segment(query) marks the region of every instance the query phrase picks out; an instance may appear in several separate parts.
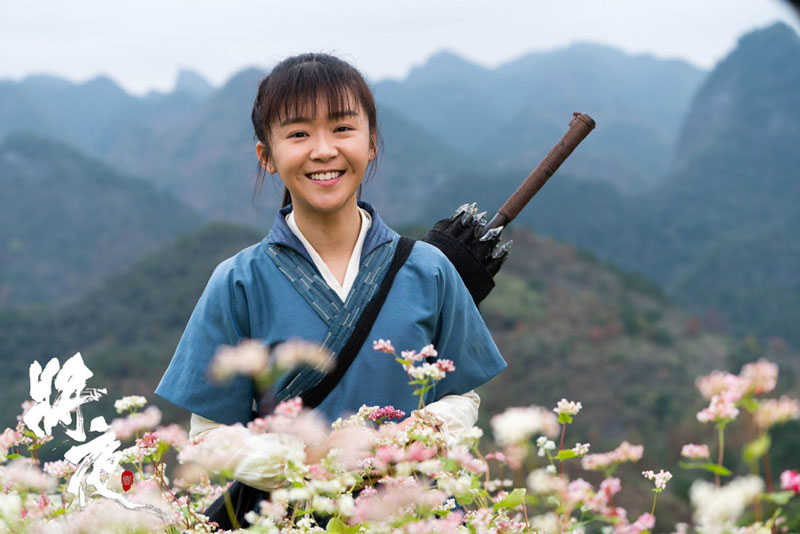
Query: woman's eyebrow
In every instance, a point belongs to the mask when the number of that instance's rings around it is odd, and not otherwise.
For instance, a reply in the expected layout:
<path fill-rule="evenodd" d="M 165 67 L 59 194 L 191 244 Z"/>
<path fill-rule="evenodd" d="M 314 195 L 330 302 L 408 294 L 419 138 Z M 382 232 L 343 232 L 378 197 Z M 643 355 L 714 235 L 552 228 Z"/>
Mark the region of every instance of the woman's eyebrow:
<path fill-rule="evenodd" d="M 328 118 L 330 120 L 335 120 L 340 119 L 346 117 L 354 116 L 358 116 L 357 112 L 353 110 L 344 110 L 337 112 L 329 113 Z M 289 118 L 281 122 L 280 125 L 282 127 L 292 124 L 303 122 L 311 122 L 311 119 L 303 116 L 294 116 L 296 117 Z"/>

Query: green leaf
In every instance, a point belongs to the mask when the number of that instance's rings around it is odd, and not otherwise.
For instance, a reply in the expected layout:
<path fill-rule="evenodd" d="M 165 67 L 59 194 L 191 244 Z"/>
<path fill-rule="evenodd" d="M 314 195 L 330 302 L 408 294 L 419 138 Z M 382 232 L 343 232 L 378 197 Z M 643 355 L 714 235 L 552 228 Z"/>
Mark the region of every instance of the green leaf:
<path fill-rule="evenodd" d="M 750 413 L 754 413 L 758 409 L 759 403 L 755 398 L 751 397 L 746 397 L 739 400 L 739 405 Z"/>
<path fill-rule="evenodd" d="M 526 502 L 526 490 L 523 488 L 518 488 L 513 490 L 510 494 L 500 501 L 494 504 L 494 508 L 495 510 L 503 508 L 513 508 L 517 507 Z"/>
<path fill-rule="evenodd" d="M 704 470 L 723 476 L 731 476 L 731 471 L 723 466 L 712 463 L 688 462 L 680 462 L 680 467 L 684 469 L 699 469 Z"/>
<path fill-rule="evenodd" d="M 746 462 L 752 464 L 756 462 L 767 453 L 771 445 L 771 440 L 768 434 L 764 433 L 756 439 L 746 445 L 743 450 L 743 457 Z"/>
<path fill-rule="evenodd" d="M 355 534 L 358 530 L 358 526 L 349 526 L 338 517 L 334 517 L 328 521 L 326 531 L 329 532 L 339 534 Z"/>
<path fill-rule="evenodd" d="M 769 501 L 781 506 L 785 505 L 794 495 L 794 491 L 782 491 L 784 492 L 765 493 L 760 495 L 762 498 Z"/>
<path fill-rule="evenodd" d="M 559 424 L 571 424 L 573 421 L 573 416 L 567 413 L 559 413 L 558 420 Z"/>
<path fill-rule="evenodd" d="M 556 456 L 554 458 L 558 460 L 563 460 L 577 457 L 577 455 L 573 450 L 569 449 L 563 449 L 565 450 L 560 450 Z"/>
<path fill-rule="evenodd" d="M 18 453 L 12 453 L 14 454 L 7 455 L 6 458 L 7 460 L 11 460 L 22 457 L 22 455 Z"/>

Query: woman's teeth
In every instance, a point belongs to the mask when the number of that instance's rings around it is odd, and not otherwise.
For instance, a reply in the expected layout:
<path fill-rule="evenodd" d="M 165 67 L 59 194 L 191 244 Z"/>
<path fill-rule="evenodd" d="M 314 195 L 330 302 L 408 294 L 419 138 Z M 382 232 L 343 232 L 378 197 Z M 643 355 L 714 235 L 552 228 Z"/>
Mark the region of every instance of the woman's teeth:
<path fill-rule="evenodd" d="M 333 172 L 328 172 L 308 174 L 306 176 L 313 180 L 318 181 L 327 181 L 335 179 L 344 174 L 344 171 L 331 171 Z"/>

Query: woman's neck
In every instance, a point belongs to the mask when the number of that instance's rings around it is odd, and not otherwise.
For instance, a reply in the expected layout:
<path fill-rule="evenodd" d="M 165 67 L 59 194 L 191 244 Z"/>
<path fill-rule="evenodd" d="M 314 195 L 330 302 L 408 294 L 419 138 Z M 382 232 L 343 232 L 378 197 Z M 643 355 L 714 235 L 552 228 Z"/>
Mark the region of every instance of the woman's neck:
<path fill-rule="evenodd" d="M 350 257 L 357 241 L 361 226 L 361 215 L 355 202 L 353 202 L 352 207 L 340 210 L 334 213 L 328 214 L 309 213 L 298 206 L 293 209 L 295 222 L 304 236 L 326 263 L 330 260 L 334 261 Z"/>

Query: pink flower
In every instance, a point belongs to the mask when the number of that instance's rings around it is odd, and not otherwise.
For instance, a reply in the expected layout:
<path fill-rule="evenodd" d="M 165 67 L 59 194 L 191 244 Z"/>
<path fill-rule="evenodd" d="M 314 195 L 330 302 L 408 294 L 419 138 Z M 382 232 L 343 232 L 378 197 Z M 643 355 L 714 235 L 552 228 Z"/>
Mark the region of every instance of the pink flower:
<path fill-rule="evenodd" d="M 700 445 L 691 443 L 683 445 L 681 452 L 681 456 L 691 459 L 696 459 L 709 458 L 710 454 L 708 446 L 703 444 Z"/>
<path fill-rule="evenodd" d="M 404 360 L 408 360 L 412 362 L 420 361 L 425 358 L 420 354 L 413 350 L 408 350 L 404 351 L 401 351 L 401 355 Z"/>
<path fill-rule="evenodd" d="M 607 468 L 616 463 L 629 462 L 636 462 L 640 460 L 643 454 L 643 445 L 633 445 L 624 440 L 617 448 L 612 451 L 605 453 L 590 454 L 583 457 L 581 461 L 583 469 L 588 470 L 602 470 Z"/>
<path fill-rule="evenodd" d="M 434 364 L 443 372 L 455 372 L 455 367 L 452 360 L 446 359 L 439 359 Z"/>
<path fill-rule="evenodd" d="M 379 461 L 385 464 L 396 463 L 402 461 L 404 456 L 402 449 L 392 445 L 387 445 L 378 448 L 375 454 L 375 458 Z"/>
<path fill-rule="evenodd" d="M 189 442 L 188 433 L 183 428 L 176 424 L 170 424 L 170 425 L 157 428 L 154 433 L 160 441 L 164 442 L 177 449 L 184 447 Z"/>
<path fill-rule="evenodd" d="M 380 351 L 389 354 L 395 354 L 395 350 L 390 340 L 379 339 L 379 340 L 373 342 L 373 350 Z"/>
<path fill-rule="evenodd" d="M 508 460 L 502 452 L 494 452 L 486 454 L 485 458 L 488 460 L 493 459 L 503 463 L 508 463 Z"/>
<path fill-rule="evenodd" d="M 386 406 L 369 413 L 368 417 L 371 421 L 375 422 L 382 421 L 389 419 L 399 419 L 404 418 L 406 414 L 404 411 L 396 409 L 392 406 Z"/>
<path fill-rule="evenodd" d="M 114 431 L 117 438 L 122 440 L 130 438 L 140 431 L 152 429 L 160 423 L 161 419 L 161 412 L 156 406 L 150 406 L 142 412 L 136 413 L 124 418 L 117 418 L 112 421 L 110 426 Z"/>
<path fill-rule="evenodd" d="M 22 434 L 10 428 L 6 428 L 0 436 L 0 451 L 7 450 L 13 446 L 17 445 L 20 438 Z"/>
<path fill-rule="evenodd" d="M 236 375 L 245 375 L 254 376 L 259 374 L 267 368 L 269 361 L 268 349 L 261 343 L 253 340 L 246 340 L 234 347 L 222 345 L 216 352 L 208 368 L 208 375 L 217 382 L 225 381 Z"/>
<path fill-rule="evenodd" d="M 781 489 L 792 491 L 796 494 L 800 493 L 800 473 L 796 470 L 786 470 L 780 475 L 781 485 Z"/>
<path fill-rule="evenodd" d="M 715 370 L 708 375 L 700 377 L 696 380 L 696 385 L 703 396 L 709 399 L 716 395 L 727 395 L 733 403 L 736 401 L 744 394 L 747 386 L 745 382 L 737 376 L 730 373 Z"/>
<path fill-rule="evenodd" d="M 446 494 L 442 491 L 428 489 L 412 481 L 411 483 L 390 484 L 386 489 L 379 492 L 371 493 L 365 497 L 363 492 L 355 502 L 355 508 L 352 515 L 351 524 L 361 523 L 367 521 L 384 520 L 397 515 L 402 515 L 411 507 L 430 509 L 440 505 L 446 500 Z"/>
<path fill-rule="evenodd" d="M 778 366 L 770 361 L 762 358 L 756 362 L 747 364 L 742 369 L 739 376 L 746 385 L 745 388 L 746 392 L 758 395 L 772 391 L 776 386 L 778 374 Z"/>
<path fill-rule="evenodd" d="M 422 443 L 418 441 L 414 441 L 405 451 L 405 459 L 407 460 L 421 462 L 436 456 L 437 451 L 437 447 L 427 447 Z"/>
<path fill-rule="evenodd" d="M 43 471 L 48 474 L 56 478 L 65 478 L 71 474 L 76 470 L 76 466 L 64 460 L 56 460 L 58 461 L 45 462 L 43 466 Z"/>
<path fill-rule="evenodd" d="M 281 402 L 275 407 L 274 412 L 275 415 L 291 418 L 297 417 L 301 413 L 303 406 L 302 400 L 299 396 L 294 398 Z"/>
<path fill-rule="evenodd" d="M 710 405 L 706 408 L 697 413 L 697 418 L 699 422 L 727 422 L 736 418 L 740 411 L 735 407 L 734 403 L 727 399 L 722 395 L 714 395 L 711 399 Z"/>
<path fill-rule="evenodd" d="M 601 483 L 600 487 L 600 491 L 604 493 L 609 498 L 617 493 L 621 490 L 621 483 L 619 478 L 605 478 Z"/>
<path fill-rule="evenodd" d="M 655 524 L 655 517 L 649 513 L 645 513 L 640 515 L 634 523 L 633 526 L 639 529 L 639 531 L 644 530 L 648 530 L 653 528 Z"/>
<path fill-rule="evenodd" d="M 434 357 L 434 358 L 438 356 L 438 352 L 435 350 L 433 345 L 429 344 L 422 348 L 420 352 L 420 356 L 424 357 L 422 358 Z"/>
<path fill-rule="evenodd" d="M 756 425 L 764 431 L 775 425 L 800 418 L 800 402 L 783 395 L 780 399 L 766 399 L 759 402 L 759 407 L 753 415 Z"/>

